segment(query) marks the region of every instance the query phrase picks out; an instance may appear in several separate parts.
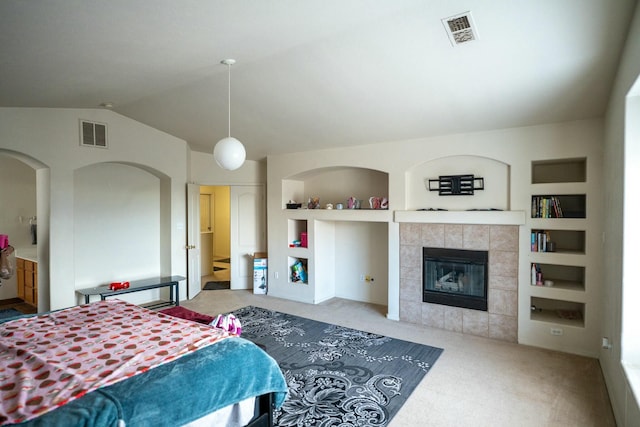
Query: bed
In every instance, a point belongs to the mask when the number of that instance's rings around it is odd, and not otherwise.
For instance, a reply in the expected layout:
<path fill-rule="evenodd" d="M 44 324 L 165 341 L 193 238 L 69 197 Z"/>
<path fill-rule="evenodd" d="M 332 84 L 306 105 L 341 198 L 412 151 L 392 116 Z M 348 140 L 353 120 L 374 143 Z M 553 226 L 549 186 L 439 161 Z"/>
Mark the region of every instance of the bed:
<path fill-rule="evenodd" d="M 276 362 L 255 344 L 222 330 L 140 307 L 114 298 L 40 315 L 0 320 L 0 421 L 2 425 L 111 427 L 140 426 L 218 426 L 228 424 L 258 426 L 272 425 L 271 411 L 282 404 L 287 392 L 286 382 Z"/>

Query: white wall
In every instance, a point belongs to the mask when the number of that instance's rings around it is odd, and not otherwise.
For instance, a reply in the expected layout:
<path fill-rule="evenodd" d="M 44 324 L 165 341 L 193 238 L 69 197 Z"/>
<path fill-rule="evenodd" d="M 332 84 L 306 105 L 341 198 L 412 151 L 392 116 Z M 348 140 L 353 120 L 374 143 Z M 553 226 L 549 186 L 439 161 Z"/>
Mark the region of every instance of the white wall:
<path fill-rule="evenodd" d="M 605 125 L 604 176 L 605 192 L 603 205 L 607 207 L 604 223 L 604 228 L 606 239 L 604 245 L 604 277 L 607 277 L 607 291 L 603 296 L 604 315 L 602 333 L 611 339 L 613 346 L 611 350 L 601 350 L 600 360 L 618 425 L 627 427 L 640 426 L 640 408 L 638 404 L 639 396 L 635 396 L 628 383 L 621 362 L 623 287 L 622 273 L 623 269 L 623 243 L 625 234 L 623 213 L 624 205 L 623 190 L 624 186 L 625 126 L 625 98 L 640 74 L 640 7 L 636 5 L 636 10 L 618 71 L 607 111 Z M 625 286 L 638 286 L 637 278 L 634 283 L 625 283 Z"/>
<path fill-rule="evenodd" d="M 387 285 L 388 270 L 387 265 L 388 243 L 387 223 L 349 222 L 336 221 L 335 226 L 335 254 L 336 272 L 348 272 L 348 274 L 341 274 L 333 278 L 335 285 L 335 297 L 359 301 L 365 301 L 380 305 L 387 305 L 388 298 Z M 360 275 L 370 276 L 374 281 L 362 281 Z"/>
<path fill-rule="evenodd" d="M 101 163 L 77 169 L 74 175 L 74 230 L 75 282 L 76 288 L 85 288 L 112 282 L 139 279 L 162 275 L 160 237 L 161 239 L 160 182 L 159 178 L 139 168 L 127 165 L 114 163 Z M 146 295 L 138 293 L 128 295 L 123 298 L 133 302 L 141 302 L 159 298 L 156 291 Z"/>
<path fill-rule="evenodd" d="M 484 209 L 491 208 L 496 209 L 509 210 L 509 196 L 510 170 L 507 164 L 489 159 L 458 155 L 439 158 L 416 166 L 407 173 L 407 209 L 411 210 L 423 208 L 445 208 L 449 210 Z M 482 178 L 484 182 L 484 190 L 474 191 L 473 196 L 445 197 L 440 196 L 438 191 L 427 191 L 429 180 L 437 179 L 442 175 L 464 175 L 471 174 L 476 178 Z"/>
<path fill-rule="evenodd" d="M 79 300 L 74 291 L 95 280 L 101 284 L 115 277 L 135 278 L 144 275 L 172 274 L 186 276 L 185 185 L 187 181 L 188 151 L 186 142 L 107 110 L 19 108 L 0 108 L 0 152 L 6 155 L 26 157 L 37 167 L 39 233 L 44 236 L 38 246 L 40 302 L 39 310 L 57 309 L 75 305 Z M 133 260 L 126 269 L 121 265 L 115 268 L 106 261 L 94 273 L 88 273 L 84 265 L 76 265 L 84 262 L 82 256 L 76 256 L 76 250 L 102 252 L 103 231 L 83 230 L 86 235 L 76 242 L 76 216 L 88 214 L 88 204 L 101 204 L 101 194 L 82 195 L 93 198 L 76 205 L 76 172 L 86 166 L 104 164 L 110 179 L 115 179 L 119 166 L 112 163 L 121 163 L 138 169 L 159 179 L 158 202 L 156 206 L 161 218 L 157 233 L 142 243 L 143 247 L 159 242 L 160 249 L 159 261 L 152 261 L 153 267 L 143 273 Z M 79 147 L 79 122 L 80 118 L 108 124 L 109 150 Z M 127 229 L 134 230 L 134 225 L 122 225 Z M 182 283 L 182 295 L 186 295 L 186 288 Z"/>
<path fill-rule="evenodd" d="M 189 182 L 204 185 L 223 185 L 246 184 L 262 184 L 266 183 L 266 161 L 256 161 L 248 160 L 238 169 L 234 171 L 227 171 L 222 169 L 216 164 L 212 154 L 192 151 L 194 152 L 190 152 L 188 169 L 189 173 Z"/>
<path fill-rule="evenodd" d="M 632 368 L 640 374 L 640 328 L 635 327 L 640 323 L 640 313 L 637 309 L 637 303 L 640 299 L 640 286 L 638 286 L 638 274 L 637 261 L 640 257 L 640 248 L 637 243 L 640 236 L 640 223 L 637 219 L 637 214 L 640 210 L 640 200 L 637 196 L 637 189 L 640 184 L 640 169 L 636 166 L 640 165 L 640 120 L 636 120 L 640 117 L 640 75 L 627 98 L 626 114 L 624 183 L 624 231 L 623 254 L 622 324 L 623 336 L 621 341 L 622 360 L 626 367 Z M 635 382 L 635 393 L 640 395 L 640 383 Z"/>

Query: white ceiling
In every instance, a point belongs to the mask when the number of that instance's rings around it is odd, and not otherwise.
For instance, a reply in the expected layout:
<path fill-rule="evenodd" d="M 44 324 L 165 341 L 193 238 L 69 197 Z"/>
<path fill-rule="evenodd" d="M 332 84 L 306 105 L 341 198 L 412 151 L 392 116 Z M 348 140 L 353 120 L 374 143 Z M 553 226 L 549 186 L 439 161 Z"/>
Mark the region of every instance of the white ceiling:
<path fill-rule="evenodd" d="M 231 70 L 231 134 L 245 144 L 250 159 L 258 160 L 269 154 L 390 141 L 597 117 L 604 113 L 636 0 L 203 0 L 1 0 L 0 5 L 0 106 L 98 108 L 105 102 L 114 102 L 114 111 L 186 140 L 193 150 L 211 152 L 216 141 L 227 135 L 227 67 L 219 62 L 227 57 L 238 60 Z M 440 19 L 468 11 L 472 13 L 479 39 L 453 48 Z"/>

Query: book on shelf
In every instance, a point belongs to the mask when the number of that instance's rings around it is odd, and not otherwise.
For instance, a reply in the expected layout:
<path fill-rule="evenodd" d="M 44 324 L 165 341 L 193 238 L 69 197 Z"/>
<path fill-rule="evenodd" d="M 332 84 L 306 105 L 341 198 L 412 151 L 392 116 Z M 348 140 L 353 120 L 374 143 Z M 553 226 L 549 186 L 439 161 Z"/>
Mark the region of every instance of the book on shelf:
<path fill-rule="evenodd" d="M 531 251 L 534 252 L 536 251 L 537 247 L 537 235 L 535 231 L 532 231 L 531 234 Z"/>
<path fill-rule="evenodd" d="M 563 214 L 560 202 L 560 199 L 556 196 L 532 196 L 532 218 L 562 218 Z"/>
<path fill-rule="evenodd" d="M 551 240 L 550 231 L 531 230 L 531 252 L 548 252 L 548 244 Z"/>

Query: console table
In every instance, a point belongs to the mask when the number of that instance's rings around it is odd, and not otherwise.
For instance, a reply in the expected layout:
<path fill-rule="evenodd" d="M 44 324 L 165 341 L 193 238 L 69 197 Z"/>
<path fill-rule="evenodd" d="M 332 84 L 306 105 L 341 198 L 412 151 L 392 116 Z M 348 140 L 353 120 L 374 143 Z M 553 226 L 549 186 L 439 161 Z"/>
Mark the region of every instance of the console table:
<path fill-rule="evenodd" d="M 162 301 L 145 306 L 153 309 L 172 305 L 179 306 L 179 282 L 186 279 L 182 276 L 165 276 L 163 277 L 157 277 L 139 280 L 130 281 L 130 286 L 125 289 L 111 290 L 108 285 L 104 285 L 96 287 L 76 290 L 79 294 L 84 295 L 85 299 L 85 303 L 89 303 L 90 295 L 100 295 L 101 300 L 105 300 L 107 297 L 153 289 L 166 287 L 170 287 L 170 301 Z"/>

